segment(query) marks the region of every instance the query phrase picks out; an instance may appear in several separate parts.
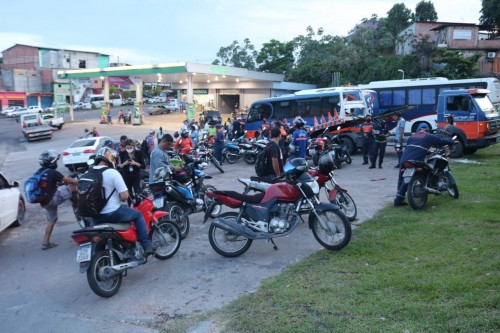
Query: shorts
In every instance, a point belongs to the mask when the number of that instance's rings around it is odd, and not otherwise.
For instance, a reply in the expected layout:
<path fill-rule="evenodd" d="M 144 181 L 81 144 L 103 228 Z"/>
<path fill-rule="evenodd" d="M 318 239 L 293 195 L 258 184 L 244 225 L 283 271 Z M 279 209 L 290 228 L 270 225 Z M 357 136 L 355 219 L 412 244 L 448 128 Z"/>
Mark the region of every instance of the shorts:
<path fill-rule="evenodd" d="M 57 221 L 58 217 L 58 205 L 69 199 L 71 196 L 71 191 L 69 186 L 62 186 L 57 189 L 52 198 L 50 202 L 41 207 L 46 211 L 47 222 L 51 223 Z"/>

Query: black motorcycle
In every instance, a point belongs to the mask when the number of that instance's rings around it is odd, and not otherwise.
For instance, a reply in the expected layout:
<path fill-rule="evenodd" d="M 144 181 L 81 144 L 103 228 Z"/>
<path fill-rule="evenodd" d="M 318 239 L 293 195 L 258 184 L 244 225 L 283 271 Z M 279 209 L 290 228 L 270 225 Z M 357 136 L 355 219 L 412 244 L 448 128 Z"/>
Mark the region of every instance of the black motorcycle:
<path fill-rule="evenodd" d="M 409 184 L 407 192 L 409 205 L 415 210 L 420 210 L 425 207 L 429 193 L 437 195 L 448 192 L 453 198 L 457 199 L 459 195 L 458 187 L 449 167 L 447 154 L 448 146 L 436 148 L 424 161 L 408 161 L 404 162 L 405 169 L 403 173 L 403 181 Z"/>

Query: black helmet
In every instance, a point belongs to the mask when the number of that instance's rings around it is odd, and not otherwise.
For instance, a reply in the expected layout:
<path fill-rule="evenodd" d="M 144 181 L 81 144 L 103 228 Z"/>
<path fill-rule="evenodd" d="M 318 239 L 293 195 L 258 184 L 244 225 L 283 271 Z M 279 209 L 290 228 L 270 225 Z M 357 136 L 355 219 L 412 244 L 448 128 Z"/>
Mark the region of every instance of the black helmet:
<path fill-rule="evenodd" d="M 46 167 L 54 169 L 58 168 L 57 167 L 57 162 L 60 156 L 60 154 L 55 150 L 44 150 L 39 157 L 39 163 L 42 167 Z"/>
<path fill-rule="evenodd" d="M 97 165 L 102 161 L 106 162 L 106 164 L 110 167 L 114 169 L 117 158 L 117 153 L 115 150 L 108 147 L 102 147 L 97 153 L 95 159 L 95 165 Z"/>
<path fill-rule="evenodd" d="M 182 129 L 181 133 L 180 134 L 182 138 L 187 138 L 189 135 L 189 131 L 186 129 Z"/>
<path fill-rule="evenodd" d="M 332 158 L 330 154 L 324 154 L 319 160 L 318 162 L 319 170 L 321 174 L 328 175 L 334 168 L 334 163 Z"/>
<path fill-rule="evenodd" d="M 113 141 L 108 139 L 109 140 L 105 140 L 103 144 L 103 146 L 111 148 L 113 148 Z"/>
<path fill-rule="evenodd" d="M 288 173 L 299 175 L 306 171 L 307 169 L 307 163 L 305 159 L 303 158 L 295 158 L 291 160 L 290 160 L 286 163 L 284 167 L 284 171 Z"/>
<path fill-rule="evenodd" d="M 174 134 L 174 138 L 177 139 L 178 138 L 180 134 L 179 135 L 179 131 L 175 131 Z"/>
<path fill-rule="evenodd" d="M 299 128 L 303 127 L 305 125 L 305 121 L 299 116 L 300 117 L 296 117 L 294 121 L 294 125 Z"/>

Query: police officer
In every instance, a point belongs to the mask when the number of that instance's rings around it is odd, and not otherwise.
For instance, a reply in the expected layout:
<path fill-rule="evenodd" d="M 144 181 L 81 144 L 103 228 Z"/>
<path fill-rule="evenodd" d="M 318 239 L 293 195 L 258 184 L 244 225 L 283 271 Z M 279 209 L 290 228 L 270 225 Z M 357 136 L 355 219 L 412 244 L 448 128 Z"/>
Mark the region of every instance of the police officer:
<path fill-rule="evenodd" d="M 454 145 L 453 139 L 443 137 L 428 133 L 429 129 L 428 124 L 423 123 L 418 126 L 416 133 L 409 138 L 401 159 L 401 166 L 398 181 L 396 197 L 394 201 L 394 206 L 404 206 L 408 204 L 404 201 L 408 185 L 403 180 L 403 174 L 405 169 L 406 169 L 404 165 L 406 161 L 414 160 L 417 161 L 423 161 L 429 149 L 433 146 Z"/>
<path fill-rule="evenodd" d="M 370 159 L 371 164 L 369 168 L 372 169 L 376 167 L 377 156 L 379 160 L 378 163 L 378 167 L 382 169 L 382 164 L 384 159 L 386 146 L 387 142 L 387 138 L 389 131 L 387 124 L 384 120 L 380 120 L 379 122 L 375 122 L 373 128 L 374 141 L 372 145 L 372 150 L 371 154 Z"/>
<path fill-rule="evenodd" d="M 373 143 L 373 128 L 372 119 L 371 115 L 367 115 L 365 118 L 365 122 L 361 125 L 362 147 L 363 155 L 363 163 L 361 164 L 365 165 L 369 163 L 368 162 L 372 147 Z"/>

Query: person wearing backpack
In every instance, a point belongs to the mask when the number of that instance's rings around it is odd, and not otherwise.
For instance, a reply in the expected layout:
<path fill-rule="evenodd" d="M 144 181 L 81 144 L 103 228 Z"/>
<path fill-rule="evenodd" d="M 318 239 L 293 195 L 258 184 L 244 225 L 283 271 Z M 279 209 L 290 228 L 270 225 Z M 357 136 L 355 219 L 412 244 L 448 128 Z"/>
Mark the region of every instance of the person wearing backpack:
<path fill-rule="evenodd" d="M 114 168 L 117 160 L 117 152 L 107 147 L 103 147 L 97 152 L 95 162 L 94 170 L 102 170 L 102 186 L 104 189 L 104 195 L 106 203 L 100 211 L 98 216 L 93 218 L 95 224 L 106 223 L 125 223 L 134 222 L 137 232 L 139 241 L 144 249 L 145 255 L 153 254 L 155 250 L 148 236 L 145 221 L 141 213 L 125 204 L 121 204 L 121 202 L 127 202 L 129 195 L 127 187 L 120 173 Z"/>
<path fill-rule="evenodd" d="M 76 190 L 77 179 L 72 178 L 62 175 L 57 169 L 57 162 L 61 156 L 56 150 L 44 150 L 39 157 L 39 163 L 41 167 L 35 174 L 41 174 L 38 184 L 40 194 L 33 200 L 28 199 L 29 194 L 26 190 L 26 196 L 29 201 L 33 203 L 40 203 L 41 207 L 45 210 L 47 221 L 48 223 L 45 230 L 42 246 L 42 250 L 46 250 L 58 246 L 58 244 L 50 242 L 50 238 L 58 218 L 58 206 L 65 201 L 70 199 L 72 191 Z M 69 186 L 57 186 L 61 183 L 68 184 Z"/>
<path fill-rule="evenodd" d="M 263 154 L 257 157 L 255 168 L 257 176 L 262 177 L 275 177 L 281 175 L 283 172 L 283 163 L 284 159 L 282 150 L 279 145 L 281 138 L 282 133 L 280 128 L 274 127 L 271 131 L 271 139 L 264 151 L 259 154 Z"/>

